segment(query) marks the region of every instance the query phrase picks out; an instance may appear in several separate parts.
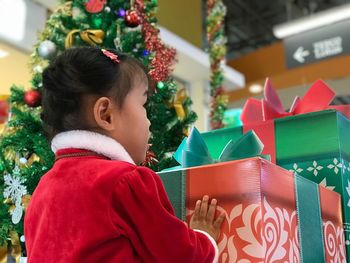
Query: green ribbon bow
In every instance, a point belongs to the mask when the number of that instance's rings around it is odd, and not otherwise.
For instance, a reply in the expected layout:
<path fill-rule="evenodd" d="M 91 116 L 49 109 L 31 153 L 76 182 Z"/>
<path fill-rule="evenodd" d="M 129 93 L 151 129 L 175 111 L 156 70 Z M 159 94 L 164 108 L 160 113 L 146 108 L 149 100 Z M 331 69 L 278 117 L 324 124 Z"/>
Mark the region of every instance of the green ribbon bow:
<path fill-rule="evenodd" d="M 226 144 L 220 155 L 219 159 L 216 160 L 212 158 L 210 154 L 207 146 L 199 131 L 195 128 L 193 128 L 188 138 L 184 139 L 174 154 L 175 160 L 184 168 L 229 161 L 257 156 L 260 156 L 266 159 L 269 159 L 269 156 L 260 155 L 264 146 L 255 133 L 251 130 L 243 135 L 236 143 L 231 140 Z"/>

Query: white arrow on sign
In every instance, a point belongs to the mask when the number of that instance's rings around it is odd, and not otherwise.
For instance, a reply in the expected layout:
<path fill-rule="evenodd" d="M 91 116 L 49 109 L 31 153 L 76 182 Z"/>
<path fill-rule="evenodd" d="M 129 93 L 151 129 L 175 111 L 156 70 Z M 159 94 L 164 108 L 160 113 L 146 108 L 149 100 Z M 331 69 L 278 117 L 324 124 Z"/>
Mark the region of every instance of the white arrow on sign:
<path fill-rule="evenodd" d="M 305 61 L 305 57 L 309 56 L 310 54 L 311 53 L 307 50 L 304 50 L 304 47 L 300 46 L 300 48 L 299 46 L 293 55 L 293 58 L 299 62 L 300 63 L 304 63 Z"/>

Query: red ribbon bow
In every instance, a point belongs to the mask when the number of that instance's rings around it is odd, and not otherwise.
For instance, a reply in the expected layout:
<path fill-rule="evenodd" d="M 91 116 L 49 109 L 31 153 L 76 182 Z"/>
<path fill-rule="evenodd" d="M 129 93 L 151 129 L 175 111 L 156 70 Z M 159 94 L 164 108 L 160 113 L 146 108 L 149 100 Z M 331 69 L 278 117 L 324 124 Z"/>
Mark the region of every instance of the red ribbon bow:
<path fill-rule="evenodd" d="M 277 118 L 322 110 L 329 108 L 329 105 L 335 96 L 335 92 L 326 85 L 322 80 L 318 80 L 313 84 L 302 98 L 296 97 L 289 111 L 285 111 L 281 101 L 275 90 L 273 88 L 269 79 L 267 79 L 264 88 L 264 99 L 260 100 L 252 98 L 248 99 L 243 109 L 241 117 L 243 124 L 247 124 L 253 122 L 271 120 Z"/>

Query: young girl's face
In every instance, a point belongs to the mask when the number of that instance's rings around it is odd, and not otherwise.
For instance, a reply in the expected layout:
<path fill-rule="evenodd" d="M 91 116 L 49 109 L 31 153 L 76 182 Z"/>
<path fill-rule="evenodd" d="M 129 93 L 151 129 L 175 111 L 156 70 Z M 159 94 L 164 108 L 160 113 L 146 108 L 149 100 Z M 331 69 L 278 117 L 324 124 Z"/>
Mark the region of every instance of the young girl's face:
<path fill-rule="evenodd" d="M 113 109 L 114 121 L 114 128 L 109 135 L 120 143 L 124 147 L 136 164 L 140 164 L 145 158 L 148 147 L 148 142 L 150 135 L 149 129 L 150 125 L 150 121 L 148 120 L 145 105 L 147 101 L 148 89 L 148 84 L 144 81 L 140 80 L 136 82 L 126 97 L 121 108 L 118 108 L 115 104 Z"/>

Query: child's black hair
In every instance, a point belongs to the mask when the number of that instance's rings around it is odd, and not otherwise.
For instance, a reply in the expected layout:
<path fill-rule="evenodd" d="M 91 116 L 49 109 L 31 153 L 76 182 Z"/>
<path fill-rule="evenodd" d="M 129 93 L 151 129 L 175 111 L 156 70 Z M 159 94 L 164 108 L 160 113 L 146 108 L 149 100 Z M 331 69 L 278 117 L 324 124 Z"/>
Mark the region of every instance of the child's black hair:
<path fill-rule="evenodd" d="M 132 57 L 119 53 L 111 49 L 107 49 L 108 51 L 118 55 L 120 62 L 116 63 L 106 56 L 99 48 L 91 47 L 81 47 L 66 50 L 61 54 L 44 70 L 43 76 L 42 106 L 43 110 L 42 115 L 43 125 L 46 136 L 50 139 L 57 133 L 70 130 L 83 129 L 87 129 L 83 120 L 79 114 L 84 113 L 81 108 L 83 96 L 88 94 L 93 95 L 107 96 L 115 98 L 118 107 L 122 107 L 125 98 L 133 86 L 135 81 L 148 81 L 147 76 L 147 71 L 141 63 Z"/>

